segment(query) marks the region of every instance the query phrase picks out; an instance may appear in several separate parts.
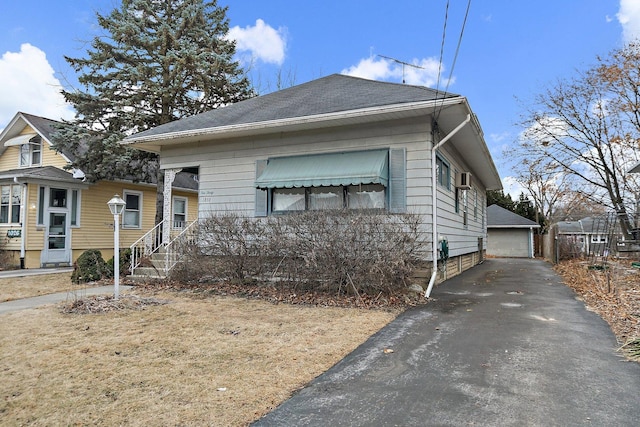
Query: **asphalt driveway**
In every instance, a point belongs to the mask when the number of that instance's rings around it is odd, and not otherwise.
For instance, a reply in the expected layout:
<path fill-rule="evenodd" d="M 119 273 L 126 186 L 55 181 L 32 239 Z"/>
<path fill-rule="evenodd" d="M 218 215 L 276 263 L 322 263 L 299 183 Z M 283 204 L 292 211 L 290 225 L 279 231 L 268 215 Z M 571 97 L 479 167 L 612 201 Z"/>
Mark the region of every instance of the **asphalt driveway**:
<path fill-rule="evenodd" d="M 485 263 L 450 280 L 434 289 L 431 303 L 404 313 L 348 356 L 254 425 L 259 426 L 621 426 L 634 426 L 640 424 L 640 364 L 625 361 L 616 351 L 618 345 L 607 324 L 578 300 L 572 290 L 563 285 L 549 264 L 539 260 L 519 259 L 489 259 Z"/>

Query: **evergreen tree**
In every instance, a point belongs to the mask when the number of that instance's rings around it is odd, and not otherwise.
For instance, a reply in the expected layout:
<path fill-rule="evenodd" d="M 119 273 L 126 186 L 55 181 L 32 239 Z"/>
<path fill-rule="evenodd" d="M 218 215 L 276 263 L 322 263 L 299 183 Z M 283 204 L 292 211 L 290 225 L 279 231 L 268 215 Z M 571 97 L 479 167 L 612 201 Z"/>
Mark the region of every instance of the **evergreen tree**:
<path fill-rule="evenodd" d="M 107 17 L 97 13 L 97 21 L 106 34 L 94 38 L 85 58 L 64 57 L 77 73 L 82 89 L 62 91 L 65 99 L 75 107 L 76 119 L 68 122 L 52 136 L 55 150 L 70 152 L 74 157 L 70 166 L 83 170 L 90 182 L 105 179 L 127 178 L 139 181 L 156 178 L 159 170 L 156 155 L 122 146 L 119 142 L 127 135 L 249 98 L 254 94 L 244 72 L 234 60 L 235 42 L 225 39 L 229 29 L 226 7 L 217 7 L 217 0 L 123 0 L 120 8 L 115 8 Z"/>
<path fill-rule="evenodd" d="M 510 211 L 515 212 L 515 204 L 509 194 L 504 194 L 503 190 L 488 190 L 486 194 L 486 202 L 488 206 L 495 204 L 504 208 Z"/>
<path fill-rule="evenodd" d="M 517 214 L 521 216 L 531 220 L 536 221 L 536 214 L 535 209 L 529 198 L 525 194 L 524 192 L 520 192 L 519 198 L 517 202 L 515 202 L 514 211 Z"/>

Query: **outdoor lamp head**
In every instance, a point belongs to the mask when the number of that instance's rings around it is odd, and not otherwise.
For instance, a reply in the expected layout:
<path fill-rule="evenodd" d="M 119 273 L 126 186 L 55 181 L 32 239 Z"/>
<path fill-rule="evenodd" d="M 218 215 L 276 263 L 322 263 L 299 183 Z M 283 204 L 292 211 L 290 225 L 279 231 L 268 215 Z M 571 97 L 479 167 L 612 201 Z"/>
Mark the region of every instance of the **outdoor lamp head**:
<path fill-rule="evenodd" d="M 112 199 L 107 202 L 108 205 L 110 210 L 113 215 L 118 215 L 122 214 L 126 204 L 124 200 L 118 195 L 116 193 Z"/>

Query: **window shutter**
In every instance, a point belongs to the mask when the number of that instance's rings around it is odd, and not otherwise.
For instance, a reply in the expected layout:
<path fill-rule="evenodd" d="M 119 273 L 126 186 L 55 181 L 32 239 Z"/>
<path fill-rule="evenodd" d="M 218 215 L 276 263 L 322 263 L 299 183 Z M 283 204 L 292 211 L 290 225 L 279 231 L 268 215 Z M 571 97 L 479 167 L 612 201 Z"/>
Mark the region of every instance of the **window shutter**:
<path fill-rule="evenodd" d="M 393 213 L 402 213 L 406 212 L 406 152 L 404 148 L 399 149 L 390 149 L 389 154 L 389 211 Z"/>
<path fill-rule="evenodd" d="M 267 216 L 268 212 L 268 190 L 256 188 L 255 199 L 255 217 L 263 217 Z M 267 164 L 267 160 L 256 160 L 256 179 L 260 177 L 265 168 Z"/>

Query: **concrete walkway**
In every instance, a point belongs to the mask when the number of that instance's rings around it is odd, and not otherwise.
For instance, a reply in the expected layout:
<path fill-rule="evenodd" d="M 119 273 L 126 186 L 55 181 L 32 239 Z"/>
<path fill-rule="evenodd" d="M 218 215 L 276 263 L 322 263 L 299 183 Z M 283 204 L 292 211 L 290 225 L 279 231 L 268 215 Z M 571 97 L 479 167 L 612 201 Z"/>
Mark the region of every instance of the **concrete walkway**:
<path fill-rule="evenodd" d="M 489 259 L 483 264 L 437 287 L 432 294 L 434 302 L 405 312 L 340 362 L 259 421 L 254 426 L 606 426 L 636 426 L 640 419 L 640 364 L 626 361 L 616 351 L 618 345 L 607 324 L 585 306 L 544 261 L 524 259 Z"/>
<path fill-rule="evenodd" d="M 69 267 L 63 268 L 46 268 L 28 269 L 24 269 L 6 270 L 0 271 L 0 278 L 23 277 L 39 275 L 53 274 L 60 273 L 65 273 L 69 274 L 73 272 L 73 268 Z"/>
<path fill-rule="evenodd" d="M 0 303 L 0 315 L 9 312 L 32 308 L 36 308 L 40 306 L 60 303 L 68 300 L 93 295 L 114 294 L 114 285 L 109 286 L 91 287 L 84 287 L 80 286 L 75 290 L 20 299 L 3 302 Z M 16 270 L 0 271 L 0 278 L 21 277 L 60 273 L 70 274 L 74 269 L 66 268 L 51 269 L 48 268 L 44 269 L 30 269 Z M 119 290 L 121 293 L 132 288 L 131 286 L 119 285 Z"/>

